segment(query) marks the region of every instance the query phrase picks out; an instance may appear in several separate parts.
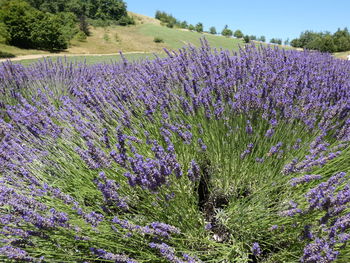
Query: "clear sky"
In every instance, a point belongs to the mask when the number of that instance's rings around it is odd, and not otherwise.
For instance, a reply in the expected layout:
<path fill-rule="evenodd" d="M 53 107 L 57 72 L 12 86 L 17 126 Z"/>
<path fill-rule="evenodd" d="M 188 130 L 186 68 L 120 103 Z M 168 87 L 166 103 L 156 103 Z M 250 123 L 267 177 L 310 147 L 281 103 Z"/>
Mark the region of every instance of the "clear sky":
<path fill-rule="evenodd" d="M 296 0 L 292 1 L 278 0 L 210 0 L 177 0 L 173 1 L 159 0 L 124 0 L 127 4 L 129 11 L 149 16 L 154 17 L 156 10 L 164 11 L 171 14 L 176 18 L 180 20 L 186 20 L 188 23 L 195 24 L 202 21 L 205 30 L 214 25 L 219 33 L 227 23 L 231 30 L 241 29 L 244 34 L 260 36 L 265 35 L 268 42 L 273 37 L 285 39 L 292 39 L 299 36 L 301 32 L 306 30 L 335 32 L 339 26 L 341 28 L 348 27 L 350 31 L 350 0 Z"/>

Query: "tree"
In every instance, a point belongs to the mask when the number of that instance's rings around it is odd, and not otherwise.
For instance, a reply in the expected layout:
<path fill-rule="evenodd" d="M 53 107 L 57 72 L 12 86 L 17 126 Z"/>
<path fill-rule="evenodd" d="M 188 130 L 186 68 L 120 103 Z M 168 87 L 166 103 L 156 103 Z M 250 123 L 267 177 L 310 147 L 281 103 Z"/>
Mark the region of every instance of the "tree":
<path fill-rule="evenodd" d="M 244 36 L 241 30 L 239 30 L 239 29 L 235 31 L 233 35 L 234 37 L 239 38 L 243 38 Z"/>
<path fill-rule="evenodd" d="M 70 23 L 75 26 L 74 19 L 68 19 L 75 15 L 64 13 L 57 15 L 42 12 L 32 7 L 26 2 L 19 0 L 6 0 L 0 3 L 0 23 L 4 24 L 9 35 L 8 43 L 12 45 L 24 48 L 34 48 L 54 51 L 55 50 L 59 50 L 67 48 L 69 39 L 75 34 L 70 31 Z"/>
<path fill-rule="evenodd" d="M 257 37 L 255 35 L 251 35 L 249 36 L 250 40 L 257 40 Z"/>
<path fill-rule="evenodd" d="M 87 16 L 83 15 L 79 18 L 79 27 L 80 31 L 81 31 L 87 36 L 91 35 L 90 34 L 89 25 L 87 22 L 86 17 Z"/>
<path fill-rule="evenodd" d="M 216 28 L 213 26 L 211 27 L 210 27 L 209 31 L 210 33 L 215 35 L 216 34 L 217 34 Z"/>
<path fill-rule="evenodd" d="M 270 41 L 270 43 L 275 44 L 281 45 L 282 43 L 282 39 L 274 38 L 273 37 Z"/>
<path fill-rule="evenodd" d="M 84 15 L 85 16 L 92 19 L 110 20 L 119 21 L 119 25 L 131 24 L 134 22 L 132 18 L 127 15 L 127 7 L 125 2 L 121 0 L 25 0 L 33 7 L 41 11 L 50 13 L 55 14 L 62 12 L 71 12 L 75 14 L 77 18 L 79 18 Z"/>
<path fill-rule="evenodd" d="M 245 43 L 249 43 L 250 41 L 250 39 L 248 35 L 245 35 L 244 37 L 244 41 Z"/>
<path fill-rule="evenodd" d="M 165 13 L 167 12 L 156 11 L 155 18 L 159 20 L 168 27 L 171 28 L 175 27 L 173 26 L 176 25 L 180 25 L 181 23 L 174 17 L 170 14 Z"/>
<path fill-rule="evenodd" d="M 260 38 L 258 40 L 262 42 L 266 42 L 266 40 L 265 36 L 260 36 Z"/>
<path fill-rule="evenodd" d="M 196 24 L 195 29 L 197 32 L 202 33 L 203 31 L 203 24 L 200 22 Z"/>
<path fill-rule="evenodd" d="M 68 45 L 68 41 L 65 38 L 62 32 L 62 22 L 58 16 L 53 15 L 41 12 L 34 12 L 34 21 L 31 25 L 30 36 L 30 40 L 34 47 L 38 49 L 42 49 L 47 50 L 54 51 L 66 49 Z"/>
<path fill-rule="evenodd" d="M 184 29 L 188 28 L 188 25 L 187 21 L 182 21 L 180 24 L 180 28 L 184 28 Z"/>
<path fill-rule="evenodd" d="M 191 23 L 188 27 L 188 28 L 190 31 L 194 31 L 195 29 L 195 28 Z"/>
<path fill-rule="evenodd" d="M 301 44 L 300 40 L 297 38 L 295 39 L 294 39 L 290 41 L 290 45 L 293 47 L 299 48 L 302 47 Z"/>
<path fill-rule="evenodd" d="M 231 37 L 233 34 L 232 30 L 229 29 L 227 24 L 226 26 L 225 24 L 225 26 L 221 33 L 222 35 L 227 37 Z"/>
<path fill-rule="evenodd" d="M 347 28 L 345 27 L 342 31 L 339 27 L 338 29 L 333 35 L 334 43 L 336 47 L 336 51 L 341 52 L 350 50 L 350 34 Z"/>
<path fill-rule="evenodd" d="M 1 22 L 0 23 L 0 43 L 2 43 L 7 44 L 9 41 L 10 37 L 9 32 L 8 32 L 5 24 Z"/>
<path fill-rule="evenodd" d="M 288 37 L 284 42 L 284 45 L 289 45 L 290 43 L 290 41 Z"/>
<path fill-rule="evenodd" d="M 23 1 L 3 1 L 0 6 L 0 22 L 4 23 L 6 27 L 9 36 L 8 43 L 11 45 L 17 46 L 25 48 L 29 48 L 32 46 L 29 38 L 30 34 L 30 26 L 28 22 L 31 22 L 30 14 L 34 9 L 27 3 Z"/>

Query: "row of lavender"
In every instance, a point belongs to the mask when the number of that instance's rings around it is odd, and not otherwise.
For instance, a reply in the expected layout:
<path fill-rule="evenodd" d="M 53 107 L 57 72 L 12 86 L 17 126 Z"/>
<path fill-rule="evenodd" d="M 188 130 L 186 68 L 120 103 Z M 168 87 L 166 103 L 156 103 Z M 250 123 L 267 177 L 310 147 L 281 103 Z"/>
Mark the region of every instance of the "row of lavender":
<path fill-rule="evenodd" d="M 0 243 L 0 259 L 42 262 L 282 262 L 288 261 L 317 262 L 348 261 L 350 256 L 346 246 L 350 236 L 350 187 L 349 183 L 350 99 L 350 62 L 333 59 L 330 55 L 247 46 L 237 54 L 213 50 L 204 41 L 201 48 L 188 47 L 168 54 L 167 58 L 134 63 L 125 60 L 120 64 L 87 66 L 46 61 L 27 68 L 5 62 L 0 68 Z"/>

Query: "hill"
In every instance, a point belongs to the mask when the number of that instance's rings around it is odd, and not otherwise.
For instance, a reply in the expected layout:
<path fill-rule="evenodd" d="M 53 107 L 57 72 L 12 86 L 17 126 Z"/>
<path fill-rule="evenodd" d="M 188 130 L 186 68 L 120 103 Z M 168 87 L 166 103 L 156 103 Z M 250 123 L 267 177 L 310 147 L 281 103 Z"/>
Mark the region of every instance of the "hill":
<path fill-rule="evenodd" d="M 76 38 L 71 41 L 69 48 L 61 52 L 55 53 L 63 56 L 74 54 L 88 55 L 95 54 L 116 54 L 120 51 L 124 53 L 145 53 L 162 53 L 164 48 L 171 49 L 177 49 L 182 47 L 187 44 L 199 46 L 201 37 L 205 36 L 212 47 L 237 50 L 239 46 L 244 44 L 241 39 L 230 38 L 204 33 L 200 33 L 182 29 L 168 28 L 160 25 L 160 21 L 153 18 L 142 15 L 129 12 L 129 16 L 133 17 L 135 21 L 135 25 L 125 26 L 119 26 L 115 25 L 104 27 L 96 27 L 90 26 L 91 35 L 87 37 L 86 41 L 80 41 Z M 30 55 L 37 54 L 47 56 L 53 53 L 45 51 L 27 49 L 23 49 L 11 46 L 0 44 L 0 50 L 4 52 L 8 52 L 21 57 L 25 55 Z M 164 43 L 155 43 L 154 40 L 155 37 L 162 39 Z"/>

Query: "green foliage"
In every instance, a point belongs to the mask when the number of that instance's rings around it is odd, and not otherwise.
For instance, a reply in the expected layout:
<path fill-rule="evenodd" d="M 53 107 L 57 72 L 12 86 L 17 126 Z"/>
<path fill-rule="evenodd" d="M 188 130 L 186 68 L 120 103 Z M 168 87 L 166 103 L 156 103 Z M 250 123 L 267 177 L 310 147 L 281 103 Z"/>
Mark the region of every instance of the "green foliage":
<path fill-rule="evenodd" d="M 282 39 L 276 38 L 272 38 L 270 41 L 270 43 L 275 44 L 281 45 L 282 43 Z"/>
<path fill-rule="evenodd" d="M 193 30 L 197 30 L 197 28 L 192 25 L 188 25 L 187 21 L 181 21 L 177 19 L 172 15 L 167 13 L 166 12 L 157 10 L 155 14 L 155 18 L 161 21 L 161 25 L 164 25 L 168 27 L 169 28 L 175 28 L 173 27 L 186 29 Z M 202 26 L 202 31 L 197 31 L 199 32 L 203 32 L 203 28 Z M 200 24 L 202 23 L 199 23 L 196 25 Z"/>
<path fill-rule="evenodd" d="M 191 23 L 188 27 L 188 28 L 190 31 L 194 31 L 195 29 L 195 28 Z"/>
<path fill-rule="evenodd" d="M 34 20 L 30 27 L 30 40 L 33 46 L 38 49 L 42 49 L 47 50 L 54 51 L 66 49 L 68 46 L 68 42 L 64 33 L 63 32 L 62 21 L 60 17 L 43 13 L 43 12 L 38 11 L 34 13 Z"/>
<path fill-rule="evenodd" d="M 265 36 L 260 36 L 261 37 L 257 39 L 259 40 L 257 41 L 266 42 L 266 40 Z"/>
<path fill-rule="evenodd" d="M 249 36 L 250 40 L 257 40 L 257 37 L 255 35 L 251 35 Z"/>
<path fill-rule="evenodd" d="M 90 34 L 89 25 L 88 23 L 85 15 L 81 15 L 83 16 L 80 16 L 79 23 L 79 27 L 80 31 L 81 31 L 86 35 L 84 36 L 89 36 Z"/>
<path fill-rule="evenodd" d="M 106 32 L 103 37 L 103 40 L 104 38 L 105 42 L 109 42 L 110 40 L 110 38 L 108 34 Z"/>
<path fill-rule="evenodd" d="M 94 27 L 107 27 L 112 25 L 113 24 L 111 20 L 95 19 L 88 19 L 88 23 Z"/>
<path fill-rule="evenodd" d="M 167 12 L 157 10 L 155 16 L 155 18 L 159 20 L 167 26 L 171 28 L 176 24 L 180 24 L 180 23 L 175 17 L 170 14 L 166 13 Z"/>
<path fill-rule="evenodd" d="M 245 43 L 249 43 L 250 41 L 250 39 L 248 35 L 245 35 L 244 38 L 243 38 Z"/>
<path fill-rule="evenodd" d="M 62 34 L 67 43 L 79 32 L 79 29 L 76 23 L 76 17 L 73 13 L 61 12 L 62 13 L 58 13 L 52 17 L 56 17 L 57 22 L 61 24 L 60 25 L 59 27 Z"/>
<path fill-rule="evenodd" d="M 33 10 L 26 2 L 20 1 L 2 1 L 0 7 L 0 20 L 6 27 L 7 31 L 9 35 L 8 43 L 11 45 L 15 45 L 21 47 L 28 48 L 32 46 L 30 42 L 30 23 L 32 22 L 31 13 Z"/>
<path fill-rule="evenodd" d="M 104 20 L 109 19 L 119 21 L 123 16 L 127 16 L 126 5 L 123 1 L 117 0 L 99 0 L 96 13 L 91 16 L 93 16 L 92 18 L 102 19 Z M 94 1 L 93 1 L 93 2 L 97 3 Z"/>
<path fill-rule="evenodd" d="M 0 58 L 12 58 L 16 56 L 12 54 L 7 52 L 0 51 Z"/>
<path fill-rule="evenodd" d="M 120 18 L 117 22 L 118 24 L 122 26 L 133 25 L 135 24 L 135 22 L 133 18 L 129 16 L 124 16 Z"/>
<path fill-rule="evenodd" d="M 118 21 L 123 17 L 127 17 L 126 3 L 121 0 L 25 0 L 34 7 L 42 11 L 47 12 L 53 13 L 64 12 L 72 12 L 78 17 L 85 15 L 89 18 L 95 19 L 112 20 Z"/>
<path fill-rule="evenodd" d="M 227 37 L 231 37 L 233 34 L 232 30 L 228 28 L 228 25 L 225 25 L 225 26 L 221 33 L 222 35 Z"/>
<path fill-rule="evenodd" d="M 203 31 L 203 24 L 200 22 L 196 24 L 195 29 L 197 32 L 202 33 Z"/>
<path fill-rule="evenodd" d="M 33 48 L 53 51 L 60 50 L 67 48 L 68 42 L 76 33 L 74 25 L 74 15 L 66 13 L 61 13 L 54 15 L 37 10 L 24 1 L 18 0 L 7 0 L 0 3 L 0 22 L 4 24 L 8 33 L 8 42 L 9 44 L 24 48 Z"/>
<path fill-rule="evenodd" d="M 156 43 L 163 43 L 164 41 L 162 38 L 158 37 L 154 37 L 154 40 L 152 40 Z"/>
<path fill-rule="evenodd" d="M 1 22 L 0 23 L 0 43 L 7 44 L 9 41 L 10 37 L 9 32 L 8 32 L 5 24 Z"/>
<path fill-rule="evenodd" d="M 217 34 L 216 28 L 213 26 L 211 28 L 210 26 L 209 32 L 212 34 Z"/>
<path fill-rule="evenodd" d="M 179 26 L 181 27 L 179 28 L 184 28 L 184 29 L 188 28 L 188 24 L 187 21 L 182 21 Z"/>
<path fill-rule="evenodd" d="M 241 30 L 239 30 L 239 29 L 235 31 L 233 35 L 234 37 L 239 38 L 243 38 L 244 36 Z"/>
<path fill-rule="evenodd" d="M 338 29 L 333 35 L 329 32 L 320 32 L 306 31 L 301 33 L 299 38 L 293 39 L 290 44 L 294 47 L 298 47 L 307 49 L 316 50 L 323 52 L 341 52 L 350 50 L 350 34 L 347 28 L 342 29 L 344 30 Z"/>
<path fill-rule="evenodd" d="M 78 40 L 80 42 L 85 42 L 87 38 L 87 36 L 83 31 L 79 31 L 76 35 L 75 37 L 77 41 Z"/>
<path fill-rule="evenodd" d="M 173 28 L 174 26 L 174 24 L 172 23 L 168 23 L 165 25 L 169 28 Z"/>

